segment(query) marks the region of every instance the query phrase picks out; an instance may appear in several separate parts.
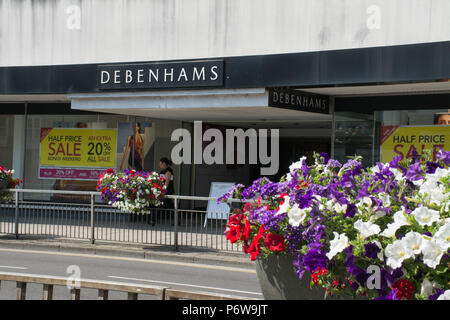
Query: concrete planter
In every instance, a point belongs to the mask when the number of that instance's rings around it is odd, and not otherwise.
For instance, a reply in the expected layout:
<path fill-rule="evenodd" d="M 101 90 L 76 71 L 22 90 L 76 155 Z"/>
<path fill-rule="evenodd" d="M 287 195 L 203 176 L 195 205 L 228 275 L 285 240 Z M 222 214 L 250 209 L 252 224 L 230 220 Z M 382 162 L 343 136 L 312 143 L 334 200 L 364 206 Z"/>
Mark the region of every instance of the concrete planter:
<path fill-rule="evenodd" d="M 297 275 L 296 270 L 293 264 L 294 258 L 289 255 L 272 255 L 267 258 L 258 257 L 256 261 L 256 271 L 263 295 L 265 300 L 323 300 L 325 296 L 325 290 L 321 287 L 312 287 L 310 290 L 310 284 L 311 274 L 306 270 L 301 281 Z M 328 296 L 325 300 L 360 300 L 360 298 L 346 295 L 340 295 L 336 296 Z"/>
<path fill-rule="evenodd" d="M 293 257 L 289 255 L 272 255 L 267 258 L 258 257 L 256 261 L 256 271 L 264 298 L 267 300 L 324 300 L 325 289 L 314 287 L 311 290 L 309 283 L 311 276 L 307 271 L 305 273 L 301 281 L 300 281 L 293 264 Z"/>

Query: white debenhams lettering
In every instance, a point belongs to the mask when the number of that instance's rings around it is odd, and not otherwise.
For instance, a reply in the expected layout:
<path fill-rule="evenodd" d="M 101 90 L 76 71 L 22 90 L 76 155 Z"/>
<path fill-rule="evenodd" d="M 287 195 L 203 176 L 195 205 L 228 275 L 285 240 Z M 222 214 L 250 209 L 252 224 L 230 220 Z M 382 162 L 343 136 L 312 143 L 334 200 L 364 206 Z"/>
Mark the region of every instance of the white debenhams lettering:
<path fill-rule="evenodd" d="M 211 73 L 215 75 L 213 76 L 211 76 L 210 79 L 211 80 L 213 81 L 218 79 L 218 73 L 216 71 L 218 67 L 217 66 L 213 66 L 212 68 L 211 66 Z"/>
<path fill-rule="evenodd" d="M 109 82 L 110 80 L 110 75 L 108 71 L 102 70 L 101 73 L 101 84 L 105 84 Z M 105 74 L 107 77 L 106 81 L 104 75 L 105 77 Z"/>
<path fill-rule="evenodd" d="M 219 77 L 220 71 L 218 65 L 214 65 L 210 67 L 188 66 L 167 68 L 157 67 L 153 67 L 146 69 L 135 69 L 131 68 L 122 70 L 118 69 L 109 71 L 102 70 L 100 74 L 100 80 L 101 84 L 105 84 L 112 82 L 115 84 L 134 84 L 148 82 L 148 83 L 169 82 L 182 82 L 186 83 L 198 81 L 216 81 Z M 148 75 L 144 73 L 148 71 Z"/>
<path fill-rule="evenodd" d="M 144 70 L 143 69 L 139 69 L 138 71 L 137 80 L 138 83 L 142 83 L 145 81 L 142 79 Z"/>
<path fill-rule="evenodd" d="M 193 75 L 192 80 L 195 81 L 197 77 L 197 80 L 205 80 L 205 69 L 206 68 L 202 67 L 200 73 L 198 72 L 197 67 L 194 67 L 193 71 Z M 202 79 L 199 78 L 202 77 Z"/>
<path fill-rule="evenodd" d="M 152 76 L 157 83 L 159 80 L 159 69 L 156 69 L 156 75 L 152 69 L 149 69 L 149 82 L 152 82 Z"/>
<path fill-rule="evenodd" d="M 114 73 L 114 83 L 118 84 L 122 83 L 120 81 L 120 70 L 115 70 Z"/>
<path fill-rule="evenodd" d="M 126 70 L 125 77 L 125 82 L 127 83 L 131 83 L 133 81 L 132 72 L 131 70 Z"/>
<path fill-rule="evenodd" d="M 167 76 L 170 76 L 170 82 L 173 82 L 173 70 L 175 69 L 171 68 L 170 67 L 170 72 L 167 72 L 167 68 L 164 68 L 164 82 L 167 82 Z"/>
<path fill-rule="evenodd" d="M 185 68 L 182 68 L 181 70 L 178 78 L 177 81 L 180 81 L 181 77 L 185 77 L 184 78 L 187 83 L 188 79 L 186 73 Z"/>
<path fill-rule="evenodd" d="M 194 164 L 223 164 L 224 152 L 225 154 L 225 164 L 235 164 L 235 154 L 237 154 L 236 164 L 244 164 L 246 159 L 246 139 L 250 140 L 248 144 L 249 156 L 248 154 L 249 164 L 257 164 L 258 155 L 261 164 L 271 166 L 260 169 L 262 175 L 272 175 L 277 173 L 279 168 L 279 129 L 270 129 L 270 157 L 267 141 L 269 137 L 267 129 L 259 129 L 258 132 L 254 129 L 226 129 L 225 139 L 220 130 L 211 128 L 202 132 L 202 121 L 194 121 L 194 126 L 193 130 L 194 134 Z M 178 165 L 183 164 L 191 164 L 191 134 L 188 129 L 180 128 L 173 131 L 171 137 L 171 141 L 179 141 L 172 149 L 171 154 L 171 158 L 174 164 Z M 212 141 L 203 150 L 202 146 L 205 141 Z M 225 152 L 223 147 L 224 139 L 226 142 Z"/>

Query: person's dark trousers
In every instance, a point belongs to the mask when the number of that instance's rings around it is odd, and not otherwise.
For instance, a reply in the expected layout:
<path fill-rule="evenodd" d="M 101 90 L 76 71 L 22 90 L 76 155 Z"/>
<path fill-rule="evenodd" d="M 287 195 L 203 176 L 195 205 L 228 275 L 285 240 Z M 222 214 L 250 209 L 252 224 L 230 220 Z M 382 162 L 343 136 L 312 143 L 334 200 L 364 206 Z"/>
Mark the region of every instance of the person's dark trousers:
<path fill-rule="evenodd" d="M 147 223 L 152 225 L 152 226 L 156 225 L 159 217 L 158 216 L 159 212 L 158 207 L 152 206 L 149 209 L 150 213 L 148 214 L 146 214 L 146 219 Z"/>

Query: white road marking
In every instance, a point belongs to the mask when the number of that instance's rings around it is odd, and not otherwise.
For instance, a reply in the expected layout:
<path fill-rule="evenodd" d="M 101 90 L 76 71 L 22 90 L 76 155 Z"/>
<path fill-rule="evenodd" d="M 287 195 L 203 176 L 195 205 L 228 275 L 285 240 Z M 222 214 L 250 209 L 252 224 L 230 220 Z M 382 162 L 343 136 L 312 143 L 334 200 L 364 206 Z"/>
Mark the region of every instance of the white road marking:
<path fill-rule="evenodd" d="M 249 269 L 211 265 L 207 265 L 202 263 L 196 263 L 180 262 L 160 260 L 145 259 L 111 256 L 107 256 L 92 254 L 66 253 L 68 252 L 55 252 L 32 250 L 12 249 L 8 249 L 0 248 L 0 252 L 16 252 L 23 253 L 42 254 L 62 256 L 82 257 L 87 258 L 105 259 L 125 261 L 139 262 L 170 265 L 207 269 L 228 271 L 246 273 L 250 273 L 254 274 L 257 272 L 255 270 Z"/>
<path fill-rule="evenodd" d="M 0 268 L 14 269 L 18 269 L 23 270 L 29 269 L 28 267 L 24 267 L 8 266 L 1 266 L 0 264 Z"/>
<path fill-rule="evenodd" d="M 246 294 L 258 295 L 262 296 L 262 294 L 261 293 L 245 291 L 238 290 L 232 289 L 221 288 L 206 286 L 195 285 L 182 283 L 170 282 L 154 280 L 142 279 L 133 278 L 116 276 L 107 276 L 110 278 L 126 280 L 138 281 L 156 283 L 171 285 L 175 285 L 182 286 L 198 288 L 213 290 L 232 292 L 236 292 Z"/>

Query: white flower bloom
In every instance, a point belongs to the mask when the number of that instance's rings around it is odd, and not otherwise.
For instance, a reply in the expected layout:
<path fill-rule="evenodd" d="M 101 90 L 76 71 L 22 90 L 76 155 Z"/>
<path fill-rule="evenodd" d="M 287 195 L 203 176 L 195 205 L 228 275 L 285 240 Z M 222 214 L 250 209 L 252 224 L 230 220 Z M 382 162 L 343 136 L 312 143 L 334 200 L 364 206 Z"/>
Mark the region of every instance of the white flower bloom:
<path fill-rule="evenodd" d="M 442 248 L 447 249 L 450 247 L 450 223 L 447 222 L 447 223 L 440 228 L 439 229 L 435 234 L 433 238 Z"/>
<path fill-rule="evenodd" d="M 390 196 L 387 194 L 383 192 L 382 194 L 381 192 L 378 196 L 379 199 L 382 200 L 383 204 L 383 207 L 387 207 L 386 208 L 390 207 L 391 203 Z"/>
<path fill-rule="evenodd" d="M 404 245 L 404 242 L 398 240 L 393 243 L 388 245 L 385 250 L 385 254 L 387 258 L 387 265 L 394 269 L 401 267 L 403 261 L 411 257 L 412 256 L 412 252 L 409 248 Z"/>
<path fill-rule="evenodd" d="M 428 208 L 424 206 L 415 209 L 411 214 L 419 224 L 423 226 L 425 225 L 430 226 L 435 222 L 439 220 L 440 216 L 438 211 L 431 209 Z"/>
<path fill-rule="evenodd" d="M 386 212 L 381 210 L 379 210 L 375 212 L 375 214 L 370 217 L 370 221 L 373 222 L 374 222 L 378 219 L 386 215 Z"/>
<path fill-rule="evenodd" d="M 288 196 L 284 196 L 284 203 L 281 205 L 280 206 L 278 212 L 274 215 L 279 215 L 288 212 L 288 211 L 290 208 L 290 197 Z"/>
<path fill-rule="evenodd" d="M 421 290 L 420 294 L 424 296 L 426 299 L 431 295 L 433 294 L 433 284 L 426 278 L 425 278 L 422 283 L 421 286 Z"/>
<path fill-rule="evenodd" d="M 386 229 L 381 233 L 382 236 L 389 237 L 393 237 L 395 236 L 395 232 L 401 227 L 405 225 L 410 225 L 409 221 L 407 220 L 406 215 L 403 210 L 399 211 L 394 214 L 394 222 L 390 224 L 388 224 Z"/>
<path fill-rule="evenodd" d="M 420 254 L 421 252 L 421 246 L 423 238 L 423 236 L 416 232 L 412 232 L 412 231 L 408 233 L 407 233 L 404 238 L 401 239 L 401 240 L 407 248 L 413 252 L 413 254 Z"/>
<path fill-rule="evenodd" d="M 347 209 L 347 205 L 346 204 L 342 205 L 337 202 L 334 205 L 334 211 L 337 213 L 345 213 Z"/>
<path fill-rule="evenodd" d="M 292 172 L 297 169 L 301 169 L 302 166 L 304 161 L 306 160 L 306 158 L 304 155 L 299 161 L 292 163 L 289 167 L 289 171 Z"/>
<path fill-rule="evenodd" d="M 372 235 L 377 234 L 381 231 L 380 227 L 377 225 L 369 221 L 367 222 L 363 222 L 362 220 L 358 220 L 354 225 L 354 226 L 359 232 L 361 237 L 364 239 Z"/>
<path fill-rule="evenodd" d="M 357 208 L 359 209 L 365 205 L 367 205 L 370 209 L 372 206 L 372 202 L 371 198 L 367 197 L 363 197 L 359 202 L 359 203 L 356 204 Z"/>
<path fill-rule="evenodd" d="M 436 299 L 438 300 L 450 300 L 450 290 L 447 290 Z"/>
<path fill-rule="evenodd" d="M 376 165 L 372 167 L 369 169 L 373 172 L 371 173 L 380 173 L 380 169 L 379 169 L 378 165 Z"/>
<path fill-rule="evenodd" d="M 300 209 L 296 203 L 288 212 L 289 221 L 288 222 L 290 225 L 298 227 L 306 218 L 308 214 L 311 209 L 309 208 L 304 209 Z"/>
<path fill-rule="evenodd" d="M 400 182 L 401 181 L 405 180 L 405 177 L 404 177 L 402 172 L 396 168 L 389 168 L 389 169 L 394 175 L 394 179 Z"/>
<path fill-rule="evenodd" d="M 437 265 L 439 265 L 442 256 L 443 256 L 444 252 L 443 248 L 435 241 L 433 240 L 423 239 L 422 242 L 421 250 L 423 254 L 423 258 L 424 264 L 425 264 L 431 268 L 435 269 Z"/>
<path fill-rule="evenodd" d="M 335 237 L 334 239 L 330 241 L 330 250 L 326 255 L 330 261 L 336 254 L 337 254 L 341 252 L 347 247 L 349 246 L 349 242 L 347 236 L 344 234 L 338 234 L 337 232 L 333 232 Z"/>
<path fill-rule="evenodd" d="M 434 179 L 430 179 L 425 182 L 424 182 L 420 188 L 419 193 L 423 195 L 427 194 L 427 196 L 425 200 L 432 203 L 439 204 L 443 201 L 448 197 L 444 192 L 443 186 L 441 184 L 437 185 L 439 184 Z"/>

